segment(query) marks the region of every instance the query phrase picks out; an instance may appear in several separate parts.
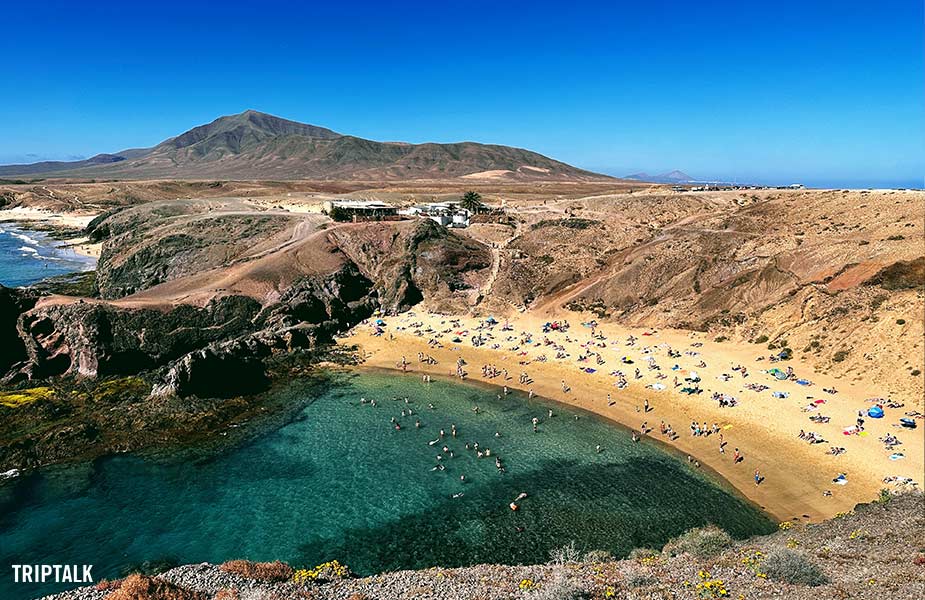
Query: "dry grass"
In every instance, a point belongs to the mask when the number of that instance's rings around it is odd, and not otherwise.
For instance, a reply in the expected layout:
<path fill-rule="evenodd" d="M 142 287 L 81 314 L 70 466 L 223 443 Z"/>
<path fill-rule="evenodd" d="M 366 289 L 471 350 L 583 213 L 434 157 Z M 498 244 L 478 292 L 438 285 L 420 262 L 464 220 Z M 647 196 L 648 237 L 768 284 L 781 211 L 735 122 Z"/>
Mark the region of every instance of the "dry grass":
<path fill-rule="evenodd" d="M 99 581 L 94 587 L 99 591 L 111 591 L 119 589 L 122 584 L 123 580 L 119 579 L 113 580 L 109 580 L 104 578 Z"/>
<path fill-rule="evenodd" d="M 279 582 L 291 580 L 294 570 L 288 565 L 280 561 L 268 562 L 255 562 L 244 560 L 232 560 L 222 564 L 218 567 L 223 571 L 240 575 L 244 577 L 263 582 Z"/>
<path fill-rule="evenodd" d="M 138 574 L 134 574 L 127 577 L 123 580 L 120 587 L 105 596 L 105 600 L 209 600 L 207 595 L 185 589 L 160 579 Z"/>

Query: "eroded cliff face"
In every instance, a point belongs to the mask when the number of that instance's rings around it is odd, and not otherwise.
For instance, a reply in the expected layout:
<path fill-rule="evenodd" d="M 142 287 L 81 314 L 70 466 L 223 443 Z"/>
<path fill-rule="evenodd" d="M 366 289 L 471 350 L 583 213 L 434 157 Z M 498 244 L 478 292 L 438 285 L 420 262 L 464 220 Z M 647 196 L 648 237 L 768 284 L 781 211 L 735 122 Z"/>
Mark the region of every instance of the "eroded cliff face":
<path fill-rule="evenodd" d="M 344 228 L 333 228 L 328 235 L 329 239 L 366 277 L 375 282 L 380 304 L 386 312 L 401 312 L 425 300 L 431 307 L 447 309 L 464 305 L 467 300 L 467 291 L 476 290 L 486 269 L 491 266 L 491 255 L 487 247 L 469 238 L 459 236 L 430 220 L 400 222 L 384 231 L 382 223 L 366 223 Z"/>
<path fill-rule="evenodd" d="M 380 310 L 386 313 L 400 312 L 424 301 L 437 305 L 465 304 L 468 290 L 477 288 L 478 274 L 491 265 L 490 253 L 484 246 L 427 220 L 318 227 L 319 217 L 292 224 L 292 215 L 248 215 L 238 203 L 230 207 L 199 202 L 189 205 L 147 206 L 120 212 L 93 223 L 92 231 L 106 241 L 97 279 L 101 298 L 50 297 L 39 302 L 11 304 L 0 295 L 6 326 L 0 333 L 10 339 L 8 358 L 0 365 L 6 384 L 41 380 L 63 375 L 91 378 L 152 372 L 158 374 L 151 395 L 227 397 L 258 391 L 265 383 L 263 360 L 275 354 L 314 348 Z M 181 238 L 191 242 L 179 249 L 174 242 Z"/>

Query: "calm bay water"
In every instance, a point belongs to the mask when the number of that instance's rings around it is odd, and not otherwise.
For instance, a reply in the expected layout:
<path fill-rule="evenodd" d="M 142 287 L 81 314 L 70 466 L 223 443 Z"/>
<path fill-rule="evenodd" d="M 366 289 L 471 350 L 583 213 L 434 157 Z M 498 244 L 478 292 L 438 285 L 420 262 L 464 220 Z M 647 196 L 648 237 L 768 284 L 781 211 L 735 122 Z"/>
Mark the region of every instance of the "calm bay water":
<path fill-rule="evenodd" d="M 0 226 L 0 284 L 9 287 L 14 287 L 30 285 L 49 277 L 92 269 L 94 265 L 93 260 L 79 255 L 70 249 L 60 247 L 62 243 L 49 237 L 46 233 L 22 229 L 12 224 L 3 222 Z"/>
<path fill-rule="evenodd" d="M 605 549 L 622 556 L 635 546 L 660 547 L 670 537 L 692 527 L 714 522 L 738 537 L 774 530 L 774 524 L 754 507 L 654 444 L 631 442 L 627 431 L 583 412 L 514 394 L 498 401 L 493 389 L 442 382 L 425 384 L 411 376 L 367 373 L 336 376 L 322 387 L 298 380 L 281 393 L 301 402 L 309 395 L 314 398 L 292 421 L 218 457 L 156 459 L 122 456 L 25 477 L 0 487 L 0 598 L 31 597 L 61 588 L 12 585 L 10 563 L 91 563 L 96 578 L 117 576 L 143 561 L 215 562 L 244 557 L 257 560 L 281 559 L 299 567 L 337 558 L 361 574 L 403 568 L 467 565 L 484 562 L 529 563 L 546 561 L 550 550 L 574 540 L 581 550 Z M 493 458 L 479 458 L 463 444 L 476 441 L 502 458 L 508 472 L 498 473 Z M 507 506 L 521 491 L 529 494 L 515 513 Z M 434 471 L 437 454 L 444 454 L 445 471 Z M 441 427 L 448 433 L 446 439 L 431 447 Z M 360 397 L 377 399 L 377 407 L 359 403 Z M 539 433 L 532 432 L 531 417 L 540 417 Z M 415 410 L 415 417 L 401 417 L 402 408 Z M 444 443 L 456 454 L 451 458 L 441 450 Z M 456 440 L 449 435 L 452 423 L 459 429 Z M 394 416 L 403 427 L 397 431 L 389 420 Z"/>

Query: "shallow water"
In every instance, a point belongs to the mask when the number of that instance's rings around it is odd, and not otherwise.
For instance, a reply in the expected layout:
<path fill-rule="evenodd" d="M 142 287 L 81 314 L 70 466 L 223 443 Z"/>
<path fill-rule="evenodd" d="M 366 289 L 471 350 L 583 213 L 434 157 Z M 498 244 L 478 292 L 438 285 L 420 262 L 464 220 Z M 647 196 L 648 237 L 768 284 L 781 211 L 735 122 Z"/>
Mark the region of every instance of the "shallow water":
<path fill-rule="evenodd" d="M 96 579 L 115 576 L 144 561 L 219 562 L 232 558 L 281 559 L 296 565 L 311 565 L 336 558 L 361 574 L 403 568 L 464 565 L 485 562 L 526 563 L 546 561 L 550 550 L 574 540 L 581 550 L 606 549 L 619 556 L 638 546 L 659 547 L 671 536 L 712 521 L 739 537 L 773 530 L 773 523 L 754 507 L 653 443 L 632 443 L 626 430 L 587 414 L 515 393 L 498 402 L 495 389 L 442 382 L 424 384 L 414 377 L 380 373 L 339 375 L 322 387 L 298 380 L 281 393 L 297 400 L 315 397 L 292 421 L 216 458 L 155 460 L 123 456 L 31 476 L 0 489 L 0 560 L 3 570 L 0 598 L 30 597 L 60 587 L 11 586 L 10 563 L 91 563 Z M 475 440 L 501 457 L 508 471 L 499 475 L 492 458 L 479 459 L 463 446 Z M 444 457 L 445 471 L 431 471 L 444 443 L 454 451 L 455 458 Z M 399 411 L 410 406 L 423 423 L 420 430 Z M 507 506 L 521 491 L 529 494 L 515 513 Z M 445 441 L 430 447 L 442 427 L 448 433 Z M 360 397 L 377 399 L 378 407 L 359 404 Z M 532 432 L 532 416 L 540 417 L 539 433 Z M 397 432 L 389 421 L 394 415 L 403 427 Z M 458 425 L 458 438 L 449 437 L 451 423 Z M 545 418 L 550 406 L 556 416 Z"/>
<path fill-rule="evenodd" d="M 79 255 L 69 248 L 62 248 L 62 243 L 49 237 L 46 233 L 23 229 L 12 224 L 0 222 L 0 284 L 11 287 L 31 285 L 45 278 L 92 269 L 94 265 L 94 260 Z"/>

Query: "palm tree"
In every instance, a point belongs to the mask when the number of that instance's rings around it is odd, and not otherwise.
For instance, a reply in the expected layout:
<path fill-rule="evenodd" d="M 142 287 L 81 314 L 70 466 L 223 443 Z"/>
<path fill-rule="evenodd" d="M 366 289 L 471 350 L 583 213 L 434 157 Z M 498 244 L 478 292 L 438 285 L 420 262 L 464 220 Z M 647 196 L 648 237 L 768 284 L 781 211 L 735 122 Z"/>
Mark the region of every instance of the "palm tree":
<path fill-rule="evenodd" d="M 474 191 L 467 191 L 462 197 L 460 206 L 473 214 L 477 214 L 486 210 L 485 206 L 481 201 L 481 195 Z"/>

